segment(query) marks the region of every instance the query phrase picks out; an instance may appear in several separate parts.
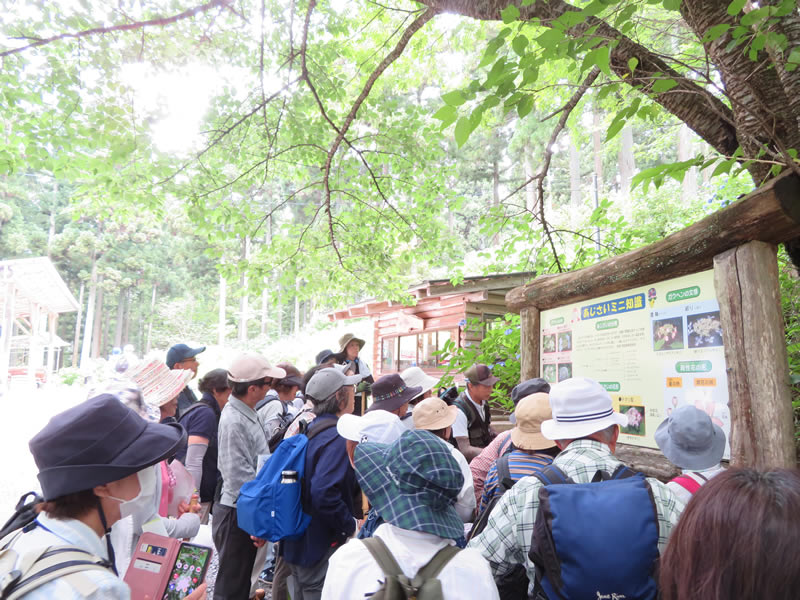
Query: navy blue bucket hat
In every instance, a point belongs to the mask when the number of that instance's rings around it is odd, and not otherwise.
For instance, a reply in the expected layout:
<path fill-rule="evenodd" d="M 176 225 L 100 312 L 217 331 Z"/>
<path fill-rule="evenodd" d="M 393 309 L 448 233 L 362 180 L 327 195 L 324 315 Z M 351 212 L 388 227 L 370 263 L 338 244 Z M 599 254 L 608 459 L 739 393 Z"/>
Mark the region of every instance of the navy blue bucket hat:
<path fill-rule="evenodd" d="M 38 477 L 46 501 L 124 478 L 173 455 L 186 438 L 185 430 L 177 423 L 163 425 L 146 421 L 111 394 L 102 394 L 54 416 L 43 429 L 30 440 L 29 447 L 39 470 Z"/>

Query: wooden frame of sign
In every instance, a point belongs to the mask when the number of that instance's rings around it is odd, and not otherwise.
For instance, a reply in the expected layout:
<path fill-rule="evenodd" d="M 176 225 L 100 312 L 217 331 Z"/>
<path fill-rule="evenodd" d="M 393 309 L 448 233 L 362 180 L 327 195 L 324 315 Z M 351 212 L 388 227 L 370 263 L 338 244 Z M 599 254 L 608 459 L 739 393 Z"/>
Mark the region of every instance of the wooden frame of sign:
<path fill-rule="evenodd" d="M 657 242 L 573 272 L 539 277 L 529 284 L 511 290 L 506 296 L 507 306 L 521 313 L 521 376 L 523 380 L 539 376 L 540 352 L 540 311 L 712 269 L 719 304 L 728 381 L 731 422 L 731 464 L 759 468 L 796 466 L 788 365 L 776 259 L 777 244 L 800 237 L 800 177 L 787 173 L 696 223 Z M 658 450 L 619 444 L 616 453 L 622 460 L 645 472 L 666 479 L 679 472 Z"/>

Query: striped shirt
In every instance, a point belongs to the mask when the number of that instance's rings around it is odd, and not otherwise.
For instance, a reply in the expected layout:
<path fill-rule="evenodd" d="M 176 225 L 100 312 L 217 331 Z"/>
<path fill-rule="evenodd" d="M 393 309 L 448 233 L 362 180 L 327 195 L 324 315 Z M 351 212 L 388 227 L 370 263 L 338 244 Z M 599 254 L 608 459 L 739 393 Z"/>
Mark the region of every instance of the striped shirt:
<path fill-rule="evenodd" d="M 540 482 L 537 478 L 529 477 L 520 481 L 499 500 L 489 517 L 486 528 L 468 543 L 470 547 L 477 548 L 489 562 L 495 579 L 509 573 L 516 564 L 524 564 L 530 581 L 535 581 L 535 567 L 528 557 L 535 519 L 538 511 Z M 606 445 L 594 440 L 580 439 L 573 442 L 554 459 L 553 463 L 578 484 L 590 482 L 596 471 L 601 469 L 611 473 L 622 463 L 614 456 Z M 654 478 L 647 478 L 656 505 L 659 535 L 658 543 L 659 551 L 663 552 L 672 529 L 676 525 L 684 506 L 667 486 Z"/>
<path fill-rule="evenodd" d="M 508 456 L 509 473 L 512 480 L 516 482 L 527 476 L 532 475 L 553 462 L 553 458 L 547 454 L 535 452 L 533 453 L 518 449 L 514 449 Z M 502 494 L 497 467 L 497 460 L 488 471 L 484 484 L 484 489 L 479 508 L 479 513 L 484 511 L 494 497 Z"/>
<path fill-rule="evenodd" d="M 489 470 L 500 455 L 504 453 L 507 447 L 511 444 L 510 430 L 501 433 L 496 436 L 494 440 L 469 462 L 470 469 L 472 473 L 473 483 L 476 496 L 476 502 L 480 503 L 485 483 L 485 479 Z"/>

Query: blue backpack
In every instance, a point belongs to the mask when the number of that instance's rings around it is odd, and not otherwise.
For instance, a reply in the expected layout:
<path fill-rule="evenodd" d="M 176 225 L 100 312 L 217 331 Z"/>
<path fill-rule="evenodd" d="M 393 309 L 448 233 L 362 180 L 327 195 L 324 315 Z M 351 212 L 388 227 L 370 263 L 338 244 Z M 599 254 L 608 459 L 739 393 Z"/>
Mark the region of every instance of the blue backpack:
<path fill-rule="evenodd" d="M 621 465 L 609 476 L 605 471 L 597 471 L 591 483 L 577 484 L 553 465 L 534 475 L 544 484 L 539 491 L 540 503 L 533 530 L 529 557 L 536 567 L 535 587 L 538 596 L 553 600 L 578 600 L 604 598 L 623 598 L 627 600 L 651 600 L 657 598 L 656 570 L 659 556 L 657 511 L 651 490 L 643 475 Z"/>
<path fill-rule="evenodd" d="M 274 542 L 285 539 L 297 539 L 304 533 L 311 519 L 310 515 L 303 509 L 303 485 L 307 448 L 309 440 L 319 433 L 336 425 L 336 419 L 321 419 L 319 423 L 313 423 L 306 435 L 297 434 L 280 442 L 275 452 L 270 456 L 257 475 L 255 479 L 242 485 L 236 506 L 238 525 L 242 530 L 253 536 Z"/>

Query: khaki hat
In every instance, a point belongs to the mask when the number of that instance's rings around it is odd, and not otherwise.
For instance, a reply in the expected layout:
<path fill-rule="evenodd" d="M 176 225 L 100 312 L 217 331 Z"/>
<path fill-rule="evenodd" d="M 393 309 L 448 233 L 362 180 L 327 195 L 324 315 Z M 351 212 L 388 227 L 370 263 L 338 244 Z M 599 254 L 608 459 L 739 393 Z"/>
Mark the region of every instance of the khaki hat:
<path fill-rule="evenodd" d="M 421 430 L 426 430 L 433 431 L 446 428 L 454 423 L 459 409 L 455 406 L 448 406 L 444 401 L 437 397 L 429 397 L 421 401 L 415 406 L 412 414 L 415 428 Z"/>
<path fill-rule="evenodd" d="M 527 396 L 521 399 L 515 408 L 516 426 L 511 432 L 511 440 L 517 448 L 525 450 L 540 450 L 553 447 L 555 444 L 550 440 L 544 437 L 541 432 L 541 422 L 552 418 L 548 393 L 539 392 Z"/>
<path fill-rule="evenodd" d="M 363 348 L 365 344 L 365 340 L 355 337 L 355 335 L 351 333 L 345 333 L 339 340 L 339 344 L 340 348 L 338 352 L 343 353 L 350 341 L 356 341 L 359 345 L 359 350 Z"/>
<path fill-rule="evenodd" d="M 242 383 L 259 380 L 263 378 L 282 378 L 286 376 L 285 370 L 277 367 L 273 367 L 265 357 L 256 353 L 242 353 L 233 361 L 228 369 L 228 378 L 230 382 Z"/>

